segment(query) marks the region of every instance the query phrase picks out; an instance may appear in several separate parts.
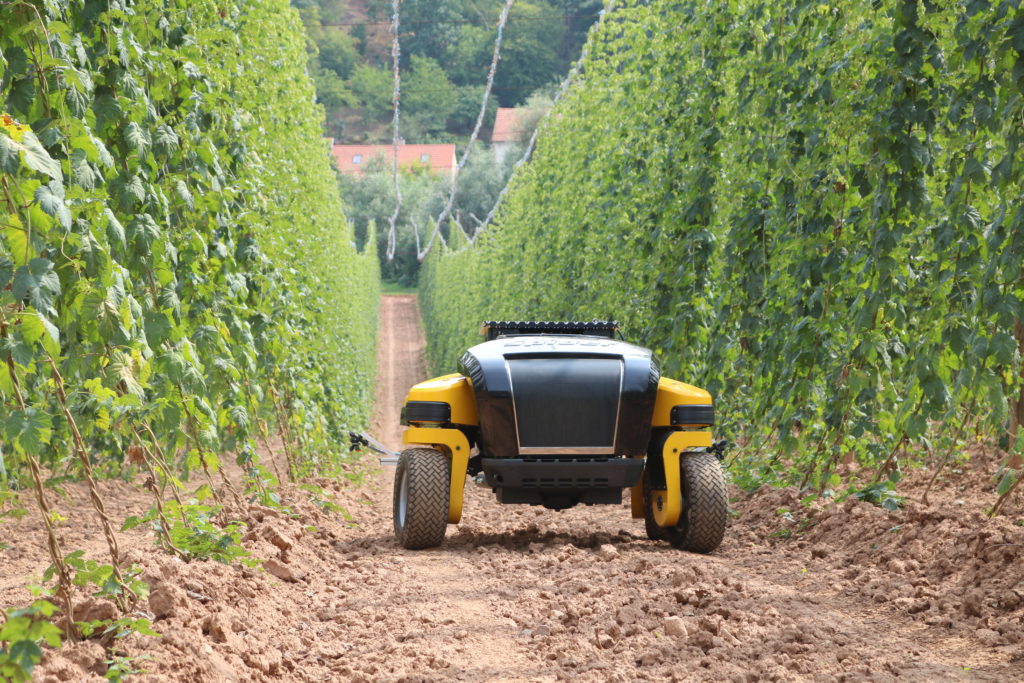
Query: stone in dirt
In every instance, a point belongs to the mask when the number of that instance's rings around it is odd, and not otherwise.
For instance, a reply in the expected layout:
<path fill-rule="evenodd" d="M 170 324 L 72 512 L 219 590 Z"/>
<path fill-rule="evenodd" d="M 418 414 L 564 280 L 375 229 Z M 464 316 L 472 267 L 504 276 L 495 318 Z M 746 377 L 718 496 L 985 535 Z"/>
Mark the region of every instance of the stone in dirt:
<path fill-rule="evenodd" d="M 610 561 L 618 557 L 619 557 L 619 552 L 612 544 L 603 544 L 597 549 L 596 553 L 599 558 L 605 561 Z"/>
<path fill-rule="evenodd" d="M 304 572 L 291 567 L 275 558 L 272 558 L 265 561 L 263 565 L 266 570 L 274 576 L 284 581 L 291 582 L 296 582 L 300 580 L 304 577 Z"/>
<path fill-rule="evenodd" d="M 180 586 L 164 582 L 157 585 L 151 592 L 148 599 L 150 609 L 157 618 L 169 617 L 181 614 L 187 605 L 187 597 L 185 591 Z"/>
<path fill-rule="evenodd" d="M 74 606 L 74 621 L 86 622 L 115 619 L 117 615 L 117 608 L 111 601 L 90 598 Z"/>
<path fill-rule="evenodd" d="M 286 551 L 293 547 L 294 542 L 289 536 L 273 526 L 266 526 L 261 533 L 262 537 L 281 550 Z"/>
<path fill-rule="evenodd" d="M 621 625 L 633 624 L 641 620 L 643 615 L 636 607 L 627 606 L 619 609 L 616 613 L 616 622 Z"/>
<path fill-rule="evenodd" d="M 250 666 L 257 669 L 265 674 L 272 675 L 278 673 L 282 665 L 283 659 L 281 652 L 274 648 L 270 647 L 263 653 L 257 654 L 248 652 L 245 656 L 245 662 Z"/>
<path fill-rule="evenodd" d="M 686 637 L 688 633 L 684 620 L 677 616 L 666 617 L 663 623 L 663 628 L 667 636 L 674 637 Z"/>
<path fill-rule="evenodd" d="M 205 634 L 206 632 L 214 642 L 223 643 L 234 649 L 239 641 L 231 626 L 231 621 L 228 615 L 224 613 L 215 613 L 207 616 L 202 623 L 202 628 Z"/>

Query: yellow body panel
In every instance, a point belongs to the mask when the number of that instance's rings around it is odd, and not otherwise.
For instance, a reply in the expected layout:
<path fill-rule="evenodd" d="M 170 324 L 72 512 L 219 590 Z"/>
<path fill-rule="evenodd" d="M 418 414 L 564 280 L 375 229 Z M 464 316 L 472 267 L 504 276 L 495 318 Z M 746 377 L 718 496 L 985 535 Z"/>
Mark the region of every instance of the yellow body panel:
<path fill-rule="evenodd" d="M 672 379 L 660 378 L 652 422 L 653 427 L 662 427 L 671 426 L 670 412 L 675 405 L 709 405 L 713 402 L 711 396 L 706 390 Z"/>
<path fill-rule="evenodd" d="M 666 483 L 666 490 L 655 490 L 651 492 L 654 518 L 660 527 L 671 527 L 678 523 L 682 509 L 681 474 L 681 459 L 686 449 L 712 446 L 712 436 L 710 431 L 676 431 L 669 436 L 663 448 L 663 459 Z"/>
<path fill-rule="evenodd" d="M 449 456 L 451 460 L 451 470 L 449 500 L 448 523 L 455 524 L 460 521 L 463 507 L 463 491 L 467 471 L 470 448 L 468 440 L 460 430 L 451 428 L 434 428 L 409 426 L 403 434 L 403 443 L 408 444 L 428 444 Z"/>
<path fill-rule="evenodd" d="M 406 397 L 406 401 L 426 401 L 447 402 L 451 407 L 451 421 L 456 424 L 467 425 L 479 425 L 472 385 L 466 377 L 458 373 L 454 373 L 425 381 L 413 386 Z"/>

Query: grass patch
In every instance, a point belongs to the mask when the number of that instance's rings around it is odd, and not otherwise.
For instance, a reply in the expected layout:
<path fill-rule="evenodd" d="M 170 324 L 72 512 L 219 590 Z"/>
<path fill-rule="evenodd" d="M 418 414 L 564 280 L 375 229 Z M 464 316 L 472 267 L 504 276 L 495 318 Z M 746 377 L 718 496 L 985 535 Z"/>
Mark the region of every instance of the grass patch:
<path fill-rule="evenodd" d="M 416 294 L 418 290 L 416 287 L 404 286 L 396 282 L 381 280 L 381 294 Z"/>

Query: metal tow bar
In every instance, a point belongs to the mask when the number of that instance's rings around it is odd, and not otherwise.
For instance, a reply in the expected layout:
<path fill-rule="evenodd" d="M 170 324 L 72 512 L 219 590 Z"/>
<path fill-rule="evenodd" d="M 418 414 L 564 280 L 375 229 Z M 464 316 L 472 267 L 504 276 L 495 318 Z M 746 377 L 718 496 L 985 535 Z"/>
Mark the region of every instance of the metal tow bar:
<path fill-rule="evenodd" d="M 363 447 L 375 452 L 380 456 L 379 459 L 380 464 L 386 466 L 393 465 L 397 465 L 400 453 L 389 449 L 369 435 L 363 433 L 349 432 L 352 450 Z"/>

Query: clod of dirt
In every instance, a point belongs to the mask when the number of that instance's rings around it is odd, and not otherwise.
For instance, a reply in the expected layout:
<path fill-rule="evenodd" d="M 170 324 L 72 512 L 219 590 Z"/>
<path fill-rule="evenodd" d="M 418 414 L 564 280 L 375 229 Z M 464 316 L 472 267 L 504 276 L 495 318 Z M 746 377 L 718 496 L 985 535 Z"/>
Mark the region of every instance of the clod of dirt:
<path fill-rule="evenodd" d="M 268 675 L 275 675 L 280 671 L 283 661 L 283 657 L 280 651 L 270 646 L 264 653 L 257 654 L 247 653 L 244 658 L 247 665 Z"/>
<path fill-rule="evenodd" d="M 262 521 L 266 518 L 281 518 L 281 513 L 275 509 L 258 505 L 251 505 L 249 508 L 249 513 L 258 521 Z"/>
<path fill-rule="evenodd" d="M 688 633 L 684 620 L 677 616 L 672 616 L 664 619 L 663 624 L 663 629 L 666 635 L 672 637 L 678 637 L 683 638 L 687 637 Z"/>
<path fill-rule="evenodd" d="M 202 622 L 202 628 L 204 633 L 208 634 L 214 642 L 223 643 L 227 644 L 231 650 L 237 649 L 240 644 L 240 639 L 235 633 L 232 627 L 230 617 L 226 614 L 222 612 L 208 615 Z"/>
<path fill-rule="evenodd" d="M 620 553 L 612 544 L 603 544 L 597 549 L 596 553 L 599 558 L 605 561 L 610 561 L 619 557 Z"/>
<path fill-rule="evenodd" d="M 74 606 L 74 621 L 86 622 L 115 619 L 117 615 L 117 608 L 112 602 L 95 598 L 89 598 L 79 603 Z"/>
<path fill-rule="evenodd" d="M 158 583 L 151 591 L 148 600 L 150 609 L 157 618 L 163 618 L 177 615 L 187 610 L 187 596 L 185 590 L 178 586 L 167 582 Z"/>
<path fill-rule="evenodd" d="M 266 526 L 261 533 L 262 537 L 281 550 L 286 551 L 293 547 L 294 542 L 289 536 L 273 526 Z"/>
<path fill-rule="evenodd" d="M 304 578 L 304 572 L 296 569 L 274 558 L 271 558 L 263 562 L 264 568 L 275 577 L 287 582 L 296 582 Z"/>
<path fill-rule="evenodd" d="M 616 613 L 616 622 L 621 625 L 634 624 L 641 620 L 643 616 L 642 612 L 636 608 L 627 606 L 619 609 Z"/>

